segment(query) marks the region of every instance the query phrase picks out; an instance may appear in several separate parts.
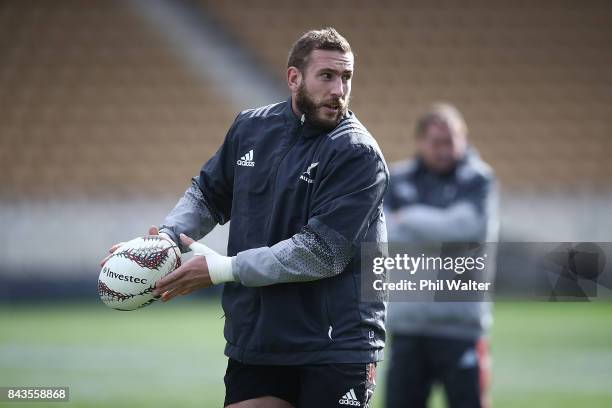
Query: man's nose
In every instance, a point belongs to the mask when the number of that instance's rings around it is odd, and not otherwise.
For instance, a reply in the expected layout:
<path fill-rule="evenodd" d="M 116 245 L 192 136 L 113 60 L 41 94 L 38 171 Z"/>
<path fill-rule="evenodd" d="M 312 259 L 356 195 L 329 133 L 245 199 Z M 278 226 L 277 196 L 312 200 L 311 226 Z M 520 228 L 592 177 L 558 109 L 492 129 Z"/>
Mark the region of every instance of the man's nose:
<path fill-rule="evenodd" d="M 339 98 L 343 96 L 344 94 L 344 86 L 343 82 L 341 78 L 337 78 L 337 79 L 333 81 L 331 93 L 333 97 L 337 97 Z"/>

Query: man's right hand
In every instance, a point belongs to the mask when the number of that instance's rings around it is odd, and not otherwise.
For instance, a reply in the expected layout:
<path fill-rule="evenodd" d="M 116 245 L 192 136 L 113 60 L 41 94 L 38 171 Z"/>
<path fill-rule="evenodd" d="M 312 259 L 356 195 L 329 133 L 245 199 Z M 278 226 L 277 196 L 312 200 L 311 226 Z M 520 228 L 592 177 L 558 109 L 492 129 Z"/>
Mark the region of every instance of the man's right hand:
<path fill-rule="evenodd" d="M 126 243 L 124 242 L 120 242 L 111 246 L 109 250 L 109 255 L 108 255 L 101 261 L 100 266 L 102 267 L 119 247 Z M 173 243 L 171 239 L 167 234 L 163 233 L 159 233 L 157 226 L 151 226 L 148 230 L 148 235 L 159 235 L 163 238 Z"/>

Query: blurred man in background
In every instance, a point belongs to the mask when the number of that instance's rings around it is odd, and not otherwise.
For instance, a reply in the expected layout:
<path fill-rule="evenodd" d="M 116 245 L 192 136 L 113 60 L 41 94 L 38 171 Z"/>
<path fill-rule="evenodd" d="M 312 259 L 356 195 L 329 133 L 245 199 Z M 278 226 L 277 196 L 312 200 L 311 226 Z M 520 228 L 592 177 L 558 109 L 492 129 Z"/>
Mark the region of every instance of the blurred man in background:
<path fill-rule="evenodd" d="M 489 166 L 481 160 L 476 150 L 467 144 L 467 127 L 459 111 L 451 105 L 437 104 L 421 117 L 416 126 L 416 158 L 399 164 L 392 168 L 390 186 L 384 201 L 388 219 L 389 242 L 451 242 L 496 240 L 497 229 L 495 176 Z M 485 338 L 491 319 L 489 304 L 482 302 L 425 303 L 409 302 L 396 302 L 389 305 L 388 327 L 392 337 L 392 347 L 387 384 L 387 408 L 425 408 L 433 384 L 439 382 L 444 386 L 450 407 L 486 407 L 485 395 L 487 379 L 486 353 L 487 349 Z"/>

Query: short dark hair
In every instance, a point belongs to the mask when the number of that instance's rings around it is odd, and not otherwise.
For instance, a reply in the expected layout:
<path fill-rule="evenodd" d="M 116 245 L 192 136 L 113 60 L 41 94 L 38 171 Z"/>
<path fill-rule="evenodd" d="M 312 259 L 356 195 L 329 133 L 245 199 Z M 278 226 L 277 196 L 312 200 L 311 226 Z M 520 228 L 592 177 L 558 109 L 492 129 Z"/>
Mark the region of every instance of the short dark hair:
<path fill-rule="evenodd" d="M 423 137 L 431 125 L 435 123 L 442 123 L 446 125 L 453 135 L 467 136 L 468 130 L 464 118 L 458 109 L 453 105 L 446 103 L 436 103 L 430 107 L 428 111 L 418 119 L 415 130 L 416 138 Z"/>
<path fill-rule="evenodd" d="M 314 50 L 325 50 L 340 51 L 346 53 L 352 52 L 350 45 L 347 40 L 332 27 L 328 27 L 318 30 L 310 30 L 303 34 L 293 45 L 289 53 L 287 67 L 295 67 L 303 73 L 307 66 L 310 53 Z"/>

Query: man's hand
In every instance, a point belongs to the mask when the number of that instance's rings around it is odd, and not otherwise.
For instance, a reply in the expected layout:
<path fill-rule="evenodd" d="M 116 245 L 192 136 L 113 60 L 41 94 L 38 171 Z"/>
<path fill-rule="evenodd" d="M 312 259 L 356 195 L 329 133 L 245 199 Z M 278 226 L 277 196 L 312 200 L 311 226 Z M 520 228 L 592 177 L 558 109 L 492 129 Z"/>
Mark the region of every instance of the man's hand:
<path fill-rule="evenodd" d="M 114 244 L 109 250 L 109 255 L 108 255 L 101 261 L 100 266 L 102 267 L 119 247 L 120 247 L 126 242 L 121 242 Z M 159 235 L 163 238 L 171 242 L 173 242 L 172 241 L 168 235 L 164 233 L 160 234 L 158 228 L 155 226 L 151 226 L 148 231 L 148 235 Z"/>
<path fill-rule="evenodd" d="M 206 259 L 203 255 L 195 255 L 174 271 L 158 281 L 157 281 L 153 295 L 157 296 L 161 295 L 164 302 L 169 300 L 179 295 L 187 295 L 199 289 L 210 287 L 213 283 L 210 276 Z M 196 241 L 181 233 L 180 238 L 182 245 L 188 247 Z"/>

